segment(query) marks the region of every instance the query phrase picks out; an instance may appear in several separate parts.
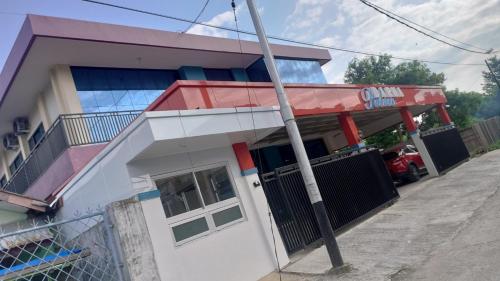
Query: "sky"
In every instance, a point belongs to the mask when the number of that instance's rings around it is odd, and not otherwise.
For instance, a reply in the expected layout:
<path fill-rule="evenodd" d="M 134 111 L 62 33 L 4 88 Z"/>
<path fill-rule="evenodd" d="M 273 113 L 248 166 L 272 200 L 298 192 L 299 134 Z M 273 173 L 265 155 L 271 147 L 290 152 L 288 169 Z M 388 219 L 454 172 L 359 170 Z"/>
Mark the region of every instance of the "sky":
<path fill-rule="evenodd" d="M 386 53 L 395 56 L 458 63 L 483 63 L 488 56 L 466 52 L 443 44 L 411 30 L 364 5 L 358 0 L 256 0 L 267 34 L 336 47 L 366 51 L 372 53 Z M 0 0 L 0 22 L 2 37 L 0 43 L 0 65 L 2 69 L 27 13 L 78 19 L 158 29 L 179 32 L 184 32 L 222 37 L 236 38 L 236 33 L 200 26 L 191 26 L 185 23 L 99 5 L 78 0 Z M 500 0 L 370 0 L 375 4 L 425 26 L 458 40 L 486 49 L 500 49 Z M 206 0 L 185 0 L 181 1 L 169 0 L 98 0 L 114 4 L 190 19 L 194 19 L 199 12 Z M 446 78 L 445 85 L 448 89 L 458 89 L 466 91 L 482 91 L 482 79 L 481 72 L 487 70 L 486 66 L 456 66 L 428 64 L 432 71 L 445 73 Z M 234 19 L 229 0 L 211 0 L 199 20 L 215 25 L 235 27 Z M 332 61 L 322 67 L 329 83 L 343 83 L 344 74 L 348 64 L 353 58 L 362 58 L 362 55 L 331 51 Z M 254 30 L 247 7 L 244 0 L 236 0 L 239 27 L 244 30 Z M 242 39 L 257 40 L 254 36 L 242 35 Z M 396 64 L 402 61 L 392 60 Z"/>

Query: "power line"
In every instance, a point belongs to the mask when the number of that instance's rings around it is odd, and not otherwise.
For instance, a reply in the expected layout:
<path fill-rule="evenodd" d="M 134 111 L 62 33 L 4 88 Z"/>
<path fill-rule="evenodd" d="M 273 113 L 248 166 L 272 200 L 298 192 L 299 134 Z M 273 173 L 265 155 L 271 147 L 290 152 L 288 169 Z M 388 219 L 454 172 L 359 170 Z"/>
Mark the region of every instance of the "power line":
<path fill-rule="evenodd" d="M 193 21 L 182 33 L 186 33 L 194 24 L 196 22 L 197 22 L 205 10 L 207 6 L 210 1 L 211 0 L 206 0 L 202 8 L 196 17 Z"/>
<path fill-rule="evenodd" d="M 370 7 L 380 13 L 385 15 L 390 18 L 406 26 L 411 29 L 415 30 L 415 31 L 440 42 L 445 44 L 468 52 L 480 54 L 491 54 L 492 50 L 492 49 L 485 52 L 478 51 L 465 48 L 446 41 L 429 34 L 395 17 L 379 8 L 373 4 L 365 0 L 358 0 L 362 3 Z"/>
<path fill-rule="evenodd" d="M 433 30 L 429 28 L 419 24 L 409 19 L 394 13 L 394 12 L 390 11 L 379 6 L 373 3 L 369 2 L 370 4 L 387 13 L 392 15 L 393 16 L 401 19 L 419 27 L 433 33 L 441 36 L 455 42 L 465 45 L 488 52 L 491 49 L 486 49 L 473 45 L 472 44 L 460 41 L 446 35 Z"/>
<path fill-rule="evenodd" d="M 238 31 L 233 28 L 215 25 L 172 16 L 138 9 L 93 0 L 82 0 L 82 1 L 101 5 L 145 14 L 169 19 L 184 22 L 195 24 L 217 29 L 234 32 Z M 268 35 L 267 38 L 285 42 L 308 46 L 350 53 L 372 56 L 382 57 L 385 54 L 377 54 L 364 51 L 353 50 L 331 46 L 328 46 L 320 44 L 305 42 L 276 36 Z M 392 56 L 390 57 L 397 60 L 412 61 L 417 61 L 432 64 L 464 66 L 485 66 L 481 63 L 457 63 L 436 61 Z M 242 34 L 256 36 L 256 33 L 243 30 L 238 30 Z"/>

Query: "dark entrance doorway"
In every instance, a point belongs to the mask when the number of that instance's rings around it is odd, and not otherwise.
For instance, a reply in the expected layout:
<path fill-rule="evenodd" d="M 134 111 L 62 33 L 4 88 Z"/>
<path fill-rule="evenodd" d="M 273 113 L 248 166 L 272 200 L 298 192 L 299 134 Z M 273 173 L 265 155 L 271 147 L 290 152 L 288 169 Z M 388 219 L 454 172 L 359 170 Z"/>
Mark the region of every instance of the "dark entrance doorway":
<path fill-rule="evenodd" d="M 310 160 L 333 228 L 338 231 L 361 219 L 380 207 L 390 203 L 400 197 L 386 168 L 378 149 L 355 154 L 350 153 L 339 155 L 331 155 Z M 297 165 L 290 165 L 278 169 L 273 172 L 261 175 L 265 193 L 285 246 L 289 254 L 293 253 L 320 239 L 321 237 L 307 193 Z"/>
<path fill-rule="evenodd" d="M 273 172 L 277 168 L 297 163 L 291 144 L 284 144 L 282 145 L 277 145 L 256 149 L 251 151 L 255 164 L 261 173 L 266 173 Z M 312 140 L 304 141 L 304 145 L 309 159 L 313 159 L 328 155 L 328 151 L 322 139 L 314 139 Z"/>

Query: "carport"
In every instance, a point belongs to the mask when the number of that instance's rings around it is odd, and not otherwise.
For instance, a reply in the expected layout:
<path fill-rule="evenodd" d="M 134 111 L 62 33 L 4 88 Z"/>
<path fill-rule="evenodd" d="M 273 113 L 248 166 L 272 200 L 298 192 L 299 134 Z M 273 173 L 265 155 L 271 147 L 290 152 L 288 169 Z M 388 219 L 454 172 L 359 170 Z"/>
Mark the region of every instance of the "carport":
<path fill-rule="evenodd" d="M 432 86 L 376 85 L 287 84 L 285 87 L 302 136 L 304 140 L 323 139 L 330 153 L 342 148 L 348 148 L 347 152 L 327 155 L 311 160 L 318 183 L 332 226 L 338 231 L 391 203 L 399 197 L 378 150 L 366 148 L 359 131 L 366 137 L 400 123 L 404 123 L 415 145 L 421 154 L 430 176 L 437 176 L 469 158 L 468 153 L 446 110 L 446 98 L 441 88 Z M 269 204 L 287 251 L 291 254 L 321 239 L 298 167 L 294 164 L 281 166 L 276 165 L 264 172 L 260 153 L 254 153 L 254 161 L 261 170 L 260 177 Z M 279 105 L 272 83 L 201 81 L 177 81 L 162 94 L 147 110 L 193 110 L 209 108 L 257 107 Z M 272 148 L 278 145 L 286 145 L 288 141 L 285 128 L 281 127 L 258 141 L 249 136 L 246 142 L 251 149 Z M 443 126 L 421 134 L 413 117 L 430 110 L 437 110 Z M 245 159 L 245 172 L 256 170 L 254 164 Z M 279 156 L 277 151 L 264 156 L 268 160 Z"/>

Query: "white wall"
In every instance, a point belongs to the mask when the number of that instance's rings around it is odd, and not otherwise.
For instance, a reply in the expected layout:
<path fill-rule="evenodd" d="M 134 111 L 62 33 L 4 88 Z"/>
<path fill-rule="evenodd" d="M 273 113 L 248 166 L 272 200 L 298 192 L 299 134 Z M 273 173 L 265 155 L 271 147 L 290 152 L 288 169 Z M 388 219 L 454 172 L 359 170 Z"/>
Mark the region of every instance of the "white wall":
<path fill-rule="evenodd" d="M 63 207 L 59 210 L 58 215 L 64 218 L 72 218 L 76 212 L 84 212 L 89 209 L 94 210 L 102 208 L 112 202 L 122 200 L 133 196 L 136 192 L 132 189 L 130 177 L 125 164 L 131 159 L 131 152 L 128 146 L 128 142 L 124 141 L 119 144 L 99 161 L 90 166 L 81 173 L 81 177 L 67 186 L 71 188 L 63 197 Z"/>
<path fill-rule="evenodd" d="M 52 89 L 52 85 L 51 87 L 50 83 L 43 93 L 43 98 L 44 104 L 46 108 L 50 123 L 53 123 L 61 113 L 61 111 L 58 106 L 57 102 L 56 97 Z"/>
<path fill-rule="evenodd" d="M 50 85 L 49 85 L 45 91 L 38 96 L 38 97 L 47 110 L 50 119 L 49 121 L 51 125 L 57 118 L 61 112 L 60 111 L 57 106 L 55 98 Z M 21 146 L 23 141 L 26 143 L 27 141 L 42 122 L 42 114 L 39 109 L 37 101 L 35 103 L 28 116 L 25 116 L 28 118 L 30 125 L 30 132 L 26 135 L 24 135 L 19 138 Z M 20 149 L 14 150 L 7 150 L 1 149 L 0 153 L 5 155 L 5 159 L 7 163 L 7 169 L 21 150 Z M 0 172 L 0 178 L 3 174 L 3 166 Z M 47 130 L 49 126 L 45 126 L 45 130 Z"/>
<path fill-rule="evenodd" d="M 227 147 L 190 153 L 189 157 L 186 153 L 165 157 L 136 161 L 128 167 L 132 177 L 140 177 L 147 173 L 162 173 L 190 169 L 215 163 L 227 163 L 230 172 L 236 186 L 237 192 L 246 220 L 227 227 L 176 247 L 169 225 L 159 198 L 141 202 L 155 252 L 155 256 L 162 280 L 190 281 L 203 280 L 232 281 L 236 280 L 243 281 L 257 280 L 274 270 L 275 259 L 273 251 L 262 232 L 262 228 L 258 216 L 260 210 L 256 210 L 251 198 L 249 187 L 245 179 L 241 175 L 232 147 Z M 267 225 L 263 227 L 271 227 Z"/>
<path fill-rule="evenodd" d="M 155 251 L 155 257 L 163 280 L 189 281 L 202 280 L 232 281 L 237 280 L 256 280 L 273 271 L 275 267 L 275 261 L 273 249 L 269 247 L 268 242 L 263 234 L 258 216 L 258 212 L 263 210 L 256 210 L 249 193 L 249 186 L 241 175 L 238 164 L 231 146 L 195 152 L 188 154 L 184 153 L 152 159 L 142 159 L 126 165 L 129 156 L 126 142 L 123 142 L 106 157 L 95 168 L 90 170 L 64 197 L 64 205 L 57 215 L 66 218 L 72 217 L 78 212 L 83 212 L 89 208 L 94 209 L 114 201 L 130 197 L 139 191 L 132 187 L 131 178 L 141 178 L 147 174 L 167 173 L 217 163 L 227 163 L 237 191 L 246 220 L 180 246 L 176 246 L 159 198 L 143 202 L 144 213 Z"/>
<path fill-rule="evenodd" d="M 3 155 L 0 154 L 0 157 L 2 157 L 0 160 L 0 178 L 2 178 L 5 174 L 6 178 L 8 178 L 6 174 L 6 165 L 7 165 L 3 158 Z M 0 150 L 0 153 L 2 153 L 4 152 Z"/>
<path fill-rule="evenodd" d="M 10 165 L 16 157 L 20 152 L 20 150 L 19 148 L 15 150 L 3 150 L 3 153 L 5 153 L 7 162 L 7 165 Z"/>
<path fill-rule="evenodd" d="M 106 147 L 78 175 L 73 178 L 58 196 L 62 196 L 63 207 L 58 211 L 58 216 L 65 219 L 74 217 L 75 213 L 82 213 L 89 209 L 94 210 L 105 206 L 110 203 L 132 197 L 139 193 L 156 188 L 150 179 L 150 175 L 163 174 L 211 165 L 225 163 L 231 174 L 242 211 L 244 220 L 189 242 L 176 246 L 168 222 L 172 223 L 171 217 L 167 220 L 159 198 L 143 201 L 143 209 L 155 251 L 155 256 L 162 279 L 166 281 L 227 280 L 256 280 L 275 270 L 274 252 L 268 233 L 270 224 L 262 225 L 263 218 L 267 215 L 265 196 L 254 196 L 252 187 L 242 175 L 230 143 L 245 137 L 244 129 L 251 128 L 250 113 L 242 109 L 237 110 L 171 112 L 166 113 L 156 112 L 142 115 Z M 277 110 L 273 109 L 257 113 L 253 113 L 265 130 L 282 125 L 276 116 Z M 280 244 L 280 256 L 288 262 L 284 247 Z"/>
<path fill-rule="evenodd" d="M 28 117 L 29 122 L 30 126 L 30 131 L 27 135 L 23 136 L 27 139 L 29 138 L 42 122 L 42 119 L 40 111 L 36 105 L 35 108 L 32 109 L 31 113 Z M 44 128 L 47 129 L 49 128 Z"/>

